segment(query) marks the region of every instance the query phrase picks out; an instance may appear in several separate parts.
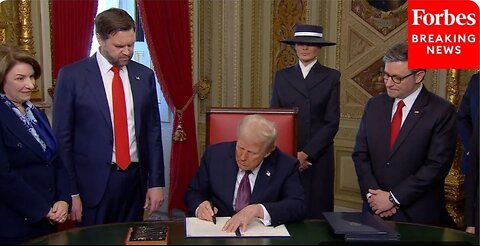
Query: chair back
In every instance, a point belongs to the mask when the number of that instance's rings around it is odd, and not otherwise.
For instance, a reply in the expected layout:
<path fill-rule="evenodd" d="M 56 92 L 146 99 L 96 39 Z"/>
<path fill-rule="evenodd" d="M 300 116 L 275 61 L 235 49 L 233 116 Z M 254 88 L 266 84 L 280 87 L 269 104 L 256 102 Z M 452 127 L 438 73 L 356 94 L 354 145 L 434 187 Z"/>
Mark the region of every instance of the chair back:
<path fill-rule="evenodd" d="M 233 141 L 237 139 L 237 130 L 239 122 L 247 115 L 254 114 L 258 114 L 275 123 L 277 130 L 277 146 L 283 151 L 290 154 L 295 157 L 297 156 L 296 144 L 297 138 L 296 129 L 298 109 L 296 108 L 289 109 L 271 108 L 245 108 L 223 107 L 212 107 L 207 109 L 206 114 L 207 119 L 206 120 L 206 144 L 208 145 L 228 141 Z"/>

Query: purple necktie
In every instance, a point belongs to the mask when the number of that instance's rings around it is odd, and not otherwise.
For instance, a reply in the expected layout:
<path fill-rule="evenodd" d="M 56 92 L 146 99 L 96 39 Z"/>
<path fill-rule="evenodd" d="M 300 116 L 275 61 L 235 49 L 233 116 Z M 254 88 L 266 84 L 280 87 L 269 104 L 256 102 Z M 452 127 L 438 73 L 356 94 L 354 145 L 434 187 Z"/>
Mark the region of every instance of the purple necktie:
<path fill-rule="evenodd" d="M 246 206 L 249 204 L 251 195 L 251 190 L 249 178 L 248 176 L 253 172 L 250 170 L 246 170 L 244 175 L 239 185 L 237 192 L 235 207 L 235 212 L 239 212 L 241 210 Z"/>

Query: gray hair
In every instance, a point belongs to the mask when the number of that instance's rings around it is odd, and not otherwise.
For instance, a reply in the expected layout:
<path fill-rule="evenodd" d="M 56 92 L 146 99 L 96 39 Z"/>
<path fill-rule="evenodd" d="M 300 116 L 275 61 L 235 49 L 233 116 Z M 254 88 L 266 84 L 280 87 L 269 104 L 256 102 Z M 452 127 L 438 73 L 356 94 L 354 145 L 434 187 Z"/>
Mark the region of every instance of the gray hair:
<path fill-rule="evenodd" d="M 408 42 L 404 41 L 395 44 L 388 49 L 385 53 L 383 57 L 383 62 L 385 63 L 398 62 L 408 62 Z M 425 71 L 425 69 L 415 69 L 410 71 L 414 72 L 421 71 Z"/>
<path fill-rule="evenodd" d="M 274 122 L 268 120 L 262 116 L 257 114 L 251 114 L 253 115 L 248 115 L 243 118 L 240 122 L 238 126 L 237 136 L 254 136 L 264 143 L 268 150 L 273 150 L 276 145 L 277 134 L 277 130 Z"/>

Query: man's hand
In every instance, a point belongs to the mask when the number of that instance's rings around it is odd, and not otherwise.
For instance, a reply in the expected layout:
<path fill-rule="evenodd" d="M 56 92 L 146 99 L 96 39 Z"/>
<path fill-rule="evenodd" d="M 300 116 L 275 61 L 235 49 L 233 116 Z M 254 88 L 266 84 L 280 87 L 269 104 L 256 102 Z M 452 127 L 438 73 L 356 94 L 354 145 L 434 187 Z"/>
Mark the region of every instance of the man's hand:
<path fill-rule="evenodd" d="M 198 206 L 197 214 L 197 218 L 204 220 L 211 221 L 212 221 L 212 217 L 218 212 L 218 209 L 215 207 L 212 209 L 211 203 L 207 200 L 203 202 Z"/>
<path fill-rule="evenodd" d="M 380 217 L 384 218 L 393 216 L 397 211 L 398 209 L 398 207 L 392 207 L 391 209 L 386 211 L 379 214 Z"/>
<path fill-rule="evenodd" d="M 299 161 L 299 166 L 298 168 L 300 172 L 302 172 L 309 168 L 310 165 L 312 165 L 311 163 L 307 161 L 308 156 L 305 152 L 301 151 L 299 152 L 297 152 L 297 158 Z"/>
<path fill-rule="evenodd" d="M 82 220 L 82 216 L 83 208 L 81 199 L 79 195 L 75 195 L 73 196 L 72 197 L 72 207 L 71 212 L 69 216 L 69 219 L 73 221 L 81 222 Z"/>
<path fill-rule="evenodd" d="M 223 231 L 230 232 L 235 232 L 240 226 L 240 231 L 243 232 L 247 231 L 247 228 L 249 223 L 252 219 L 259 218 L 263 218 L 263 210 L 260 204 L 252 204 L 245 207 L 240 211 L 234 215 L 227 221 L 222 229 Z"/>
<path fill-rule="evenodd" d="M 396 211 L 396 207 L 394 211 L 390 211 L 394 206 L 395 205 L 390 202 L 389 197 L 390 193 L 389 192 L 378 189 L 377 190 L 369 189 L 368 192 L 373 195 L 368 199 L 369 206 L 376 214 L 381 216 L 382 212 L 383 214 L 382 218 L 383 217 L 387 217 L 392 215 L 397 212 Z"/>
<path fill-rule="evenodd" d="M 148 209 L 148 215 L 149 215 L 154 211 L 155 211 L 161 207 L 164 201 L 163 188 L 161 187 L 153 187 L 148 189 L 146 196 L 144 207 L 144 209 Z"/>

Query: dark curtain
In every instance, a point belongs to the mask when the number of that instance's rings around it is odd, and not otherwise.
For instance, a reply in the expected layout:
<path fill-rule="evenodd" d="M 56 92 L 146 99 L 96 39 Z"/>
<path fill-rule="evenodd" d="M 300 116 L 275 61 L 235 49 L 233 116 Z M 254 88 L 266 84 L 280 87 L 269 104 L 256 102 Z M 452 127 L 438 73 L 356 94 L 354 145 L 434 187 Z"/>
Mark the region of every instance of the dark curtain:
<path fill-rule="evenodd" d="M 174 208 L 186 211 L 183 197 L 189 182 L 195 173 L 198 166 L 197 144 L 195 123 L 194 108 L 190 100 L 194 92 L 192 85 L 192 69 L 189 6 L 188 0 L 138 0 L 139 11 L 155 72 L 159 80 L 161 88 L 168 104 L 175 113 L 174 126 L 174 134 L 179 122 L 178 112 L 183 112 L 181 123 L 182 128 L 186 134 L 186 139 L 182 141 L 172 141 L 170 168 L 170 186 L 168 211 L 171 216 Z"/>
<path fill-rule="evenodd" d="M 51 28 L 52 60 L 52 76 L 55 80 L 61 67 L 79 60 L 88 56 L 90 50 L 93 31 L 94 20 L 97 9 L 97 0 L 51 0 Z M 74 223 L 68 220 L 65 224 L 59 224 L 58 229 L 62 230 L 74 227 Z"/>

